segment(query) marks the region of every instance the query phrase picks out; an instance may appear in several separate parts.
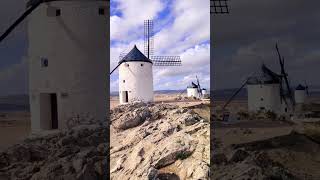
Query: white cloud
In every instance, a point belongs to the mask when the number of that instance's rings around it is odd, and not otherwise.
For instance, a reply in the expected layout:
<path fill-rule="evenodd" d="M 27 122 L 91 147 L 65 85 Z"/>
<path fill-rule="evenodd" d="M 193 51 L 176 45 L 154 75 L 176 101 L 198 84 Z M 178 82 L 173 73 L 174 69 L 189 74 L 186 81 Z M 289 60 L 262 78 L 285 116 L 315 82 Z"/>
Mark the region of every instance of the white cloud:
<path fill-rule="evenodd" d="M 114 15 L 110 17 L 110 33 L 111 40 L 118 40 L 122 41 L 127 40 L 132 40 L 140 29 L 139 29 L 143 24 L 144 20 L 149 19 L 154 19 L 159 12 L 163 9 L 164 5 L 160 0 L 151 0 L 153 1 L 147 0 L 112 0 L 118 3 L 118 10 L 122 12 L 122 17 Z"/>
<path fill-rule="evenodd" d="M 121 0 L 116 0 L 118 3 L 118 8 L 117 10 L 121 12 L 122 16 L 111 16 L 111 40 L 113 43 L 110 50 L 111 64 L 111 70 L 115 67 L 119 60 L 119 54 L 123 52 L 129 52 L 135 43 L 143 53 L 143 20 L 148 19 L 155 19 L 154 23 L 160 22 L 162 26 L 159 32 L 156 33 L 154 39 L 155 55 L 180 55 L 183 65 L 179 67 L 170 67 L 154 68 L 154 83 L 155 89 L 165 88 L 169 89 L 173 89 L 177 87 L 185 87 L 189 82 L 185 82 L 191 79 L 183 79 L 191 74 L 193 78 L 197 74 L 203 78 L 208 88 L 209 87 L 210 65 L 210 47 L 209 43 L 210 35 L 210 2 L 206 0 L 174 0 L 170 6 L 159 0 L 150 1 L 144 0 L 133 1 Z M 161 11 L 170 8 L 168 17 L 160 17 L 158 16 Z M 112 76 L 117 77 L 119 73 L 115 72 Z M 182 86 L 175 86 L 178 82 Z M 110 88 L 112 92 L 117 89 Z M 169 17 L 170 19 L 165 19 Z"/>

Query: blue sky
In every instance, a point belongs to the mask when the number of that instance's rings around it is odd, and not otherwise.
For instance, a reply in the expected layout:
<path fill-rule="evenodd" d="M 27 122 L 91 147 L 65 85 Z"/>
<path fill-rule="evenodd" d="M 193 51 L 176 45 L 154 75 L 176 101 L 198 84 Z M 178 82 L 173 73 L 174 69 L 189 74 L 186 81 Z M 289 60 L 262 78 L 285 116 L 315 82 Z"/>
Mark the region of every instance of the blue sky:
<path fill-rule="evenodd" d="M 184 89 L 192 81 L 196 81 L 196 75 L 200 78 L 200 82 L 203 87 L 209 88 L 210 80 L 210 13 L 210 9 L 209 0 L 141 0 L 111 0 L 110 33 L 111 44 L 110 55 L 110 71 L 116 66 L 119 60 L 119 54 L 129 52 L 133 47 L 135 43 L 142 53 L 143 51 L 143 24 L 145 19 L 152 19 L 154 22 L 154 55 L 177 55 L 181 56 L 182 66 L 178 67 L 153 67 L 154 85 L 154 90 Z M 118 91 L 118 70 L 116 70 L 110 78 L 110 91 Z"/>

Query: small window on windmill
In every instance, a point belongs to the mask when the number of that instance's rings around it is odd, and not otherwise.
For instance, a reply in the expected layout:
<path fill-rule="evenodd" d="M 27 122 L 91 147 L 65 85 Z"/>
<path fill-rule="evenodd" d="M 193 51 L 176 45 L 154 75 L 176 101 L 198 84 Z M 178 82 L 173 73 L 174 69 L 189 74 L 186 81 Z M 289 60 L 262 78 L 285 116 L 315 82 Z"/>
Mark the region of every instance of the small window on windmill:
<path fill-rule="evenodd" d="M 68 93 L 61 93 L 61 98 L 66 98 L 70 95 Z"/>
<path fill-rule="evenodd" d="M 123 83 L 125 83 L 125 80 L 123 80 Z"/>
<path fill-rule="evenodd" d="M 46 58 L 41 58 L 41 67 L 48 67 L 48 59 Z"/>
<path fill-rule="evenodd" d="M 60 16 L 61 14 L 61 9 L 56 9 L 56 16 Z"/>
<path fill-rule="evenodd" d="M 105 15 L 105 8 L 101 7 L 100 7 L 98 11 L 99 15 Z"/>
<path fill-rule="evenodd" d="M 124 64 L 127 66 L 125 67 L 129 67 L 129 64 L 128 63 Z"/>
<path fill-rule="evenodd" d="M 144 64 L 141 64 L 142 67 Z"/>
<path fill-rule="evenodd" d="M 47 10 L 47 16 L 50 17 L 54 17 L 61 16 L 61 9 L 60 9 L 53 7 L 48 7 Z"/>
<path fill-rule="evenodd" d="M 262 98 L 259 99 L 262 101 L 264 101 L 264 99 Z"/>

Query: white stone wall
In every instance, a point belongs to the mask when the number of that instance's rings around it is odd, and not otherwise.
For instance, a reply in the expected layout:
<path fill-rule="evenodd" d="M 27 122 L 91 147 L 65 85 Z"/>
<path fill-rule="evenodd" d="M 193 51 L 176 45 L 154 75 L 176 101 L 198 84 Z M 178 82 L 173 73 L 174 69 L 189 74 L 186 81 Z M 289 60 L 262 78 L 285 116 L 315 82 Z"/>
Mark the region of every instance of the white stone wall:
<path fill-rule="evenodd" d="M 108 74 L 107 67 L 107 61 L 109 57 L 107 53 L 109 47 L 107 41 L 108 39 L 106 23 L 109 17 L 108 15 L 109 9 L 106 1 L 55 1 L 41 4 L 28 18 L 28 33 L 29 47 L 28 51 L 29 61 L 29 83 L 32 129 L 34 131 L 48 128 L 49 119 L 44 119 L 40 117 L 40 93 L 57 93 L 59 129 L 65 128 L 67 119 L 77 116 L 87 116 L 98 119 L 105 119 L 106 115 L 107 95 L 107 90 L 106 86 Z M 48 67 L 41 67 L 41 61 L 42 57 L 48 60 Z M 99 8 L 105 8 L 105 15 L 99 15 Z M 55 9 L 60 9 L 61 15 L 55 16 Z"/>
<path fill-rule="evenodd" d="M 142 62 L 136 61 L 138 62 L 126 62 L 122 63 L 119 67 L 119 94 L 120 104 L 125 104 L 122 91 L 128 91 L 128 98 L 129 102 L 139 101 L 148 102 L 152 102 L 153 100 L 153 81 L 152 64 L 148 62 Z"/>
<path fill-rule="evenodd" d="M 201 90 L 202 94 L 202 95 L 206 95 L 207 94 L 207 90 Z"/>
<path fill-rule="evenodd" d="M 306 91 L 304 90 L 295 90 L 294 94 L 295 100 L 296 103 L 299 104 L 305 103 L 306 97 Z"/>
<path fill-rule="evenodd" d="M 190 97 L 194 97 L 198 98 L 199 96 L 198 89 L 196 88 L 187 88 L 187 96 Z"/>
<path fill-rule="evenodd" d="M 282 109 L 280 93 L 280 85 L 278 84 L 257 84 L 253 85 L 247 85 L 248 97 L 248 110 L 251 111 L 257 111 L 264 107 L 265 110 L 269 110 L 272 111 L 276 113 L 281 113 Z"/>

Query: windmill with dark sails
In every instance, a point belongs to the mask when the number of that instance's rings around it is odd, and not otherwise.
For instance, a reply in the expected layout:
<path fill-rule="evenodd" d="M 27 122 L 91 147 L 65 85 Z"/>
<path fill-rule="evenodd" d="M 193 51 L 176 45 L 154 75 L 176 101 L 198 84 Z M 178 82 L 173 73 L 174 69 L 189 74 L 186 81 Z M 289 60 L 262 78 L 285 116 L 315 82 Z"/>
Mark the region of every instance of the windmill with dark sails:
<path fill-rule="evenodd" d="M 263 110 L 268 111 L 272 111 L 276 113 L 286 113 L 294 110 L 295 105 L 295 101 L 289 81 L 287 73 L 285 69 L 284 58 L 285 57 L 281 56 L 277 43 L 276 45 L 276 50 L 278 57 L 280 68 L 280 74 L 275 73 L 264 64 L 262 64 L 261 69 L 261 73 L 257 76 L 255 71 L 255 73 L 247 78 L 244 82 L 227 101 L 223 107 L 223 111 L 228 106 L 241 91 L 245 86 L 247 87 L 248 97 L 248 111 L 259 111 Z"/>
<path fill-rule="evenodd" d="M 164 67 L 169 66 L 181 66 L 181 61 L 180 56 L 154 56 L 154 44 L 153 21 L 151 20 L 144 20 L 144 54 L 135 45 L 132 50 L 128 53 L 120 55 L 118 65 L 111 71 L 110 75 L 119 67 L 119 93 L 120 103 L 123 104 L 136 101 L 150 102 L 153 101 L 153 66 L 160 66 Z"/>

